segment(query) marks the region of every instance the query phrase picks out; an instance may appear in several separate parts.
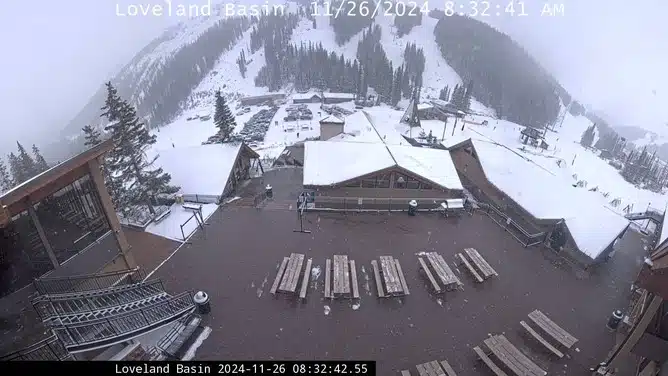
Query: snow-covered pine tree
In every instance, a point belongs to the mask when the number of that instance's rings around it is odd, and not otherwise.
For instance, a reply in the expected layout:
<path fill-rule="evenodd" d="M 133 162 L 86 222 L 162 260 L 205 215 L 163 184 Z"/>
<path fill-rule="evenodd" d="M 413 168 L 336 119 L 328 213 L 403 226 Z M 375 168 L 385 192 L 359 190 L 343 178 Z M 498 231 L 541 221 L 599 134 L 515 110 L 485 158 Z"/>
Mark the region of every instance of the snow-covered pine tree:
<path fill-rule="evenodd" d="M 20 142 L 17 141 L 18 153 L 18 158 L 22 176 L 24 178 L 19 182 L 24 182 L 39 173 L 34 160 L 27 152 Z"/>
<path fill-rule="evenodd" d="M 236 126 L 236 121 L 230 109 L 220 91 L 219 89 L 215 94 L 215 102 L 214 123 L 218 129 L 218 133 L 220 137 L 221 142 L 224 142 L 229 139 Z"/>
<path fill-rule="evenodd" d="M 84 145 L 89 148 L 98 144 L 101 142 L 101 133 L 94 127 L 90 125 L 87 125 L 82 128 L 84 135 L 85 140 Z"/>
<path fill-rule="evenodd" d="M 113 85 L 109 81 L 106 85 L 107 89 L 107 97 L 102 116 L 107 118 L 111 123 L 104 129 L 110 131 L 114 146 L 107 157 L 107 164 L 111 178 L 111 186 L 108 187 L 118 201 L 116 202 L 117 208 L 122 210 L 134 205 L 145 205 L 151 214 L 155 216 L 155 199 L 158 194 L 171 194 L 178 191 L 179 187 L 169 185 L 172 177 L 161 168 L 151 168 L 157 158 L 147 159 L 146 154 L 147 149 L 156 142 L 156 136 L 149 133 L 145 126 L 137 117 L 136 110 L 125 101 L 121 99 Z"/>
<path fill-rule="evenodd" d="M 37 174 L 47 170 L 49 168 L 48 164 L 43 156 L 42 156 L 40 151 L 38 147 L 34 144 L 32 146 L 32 152 L 33 152 L 36 171 Z"/>
<path fill-rule="evenodd" d="M 581 137 L 580 143 L 583 147 L 587 148 L 591 146 L 593 142 L 595 134 L 594 133 L 594 127 L 593 125 L 589 127 L 583 132 L 583 133 Z"/>
<path fill-rule="evenodd" d="M 10 176 L 4 161 L 0 158 L 0 192 L 3 192 L 9 190 L 13 186 L 12 182 L 12 178 Z"/>

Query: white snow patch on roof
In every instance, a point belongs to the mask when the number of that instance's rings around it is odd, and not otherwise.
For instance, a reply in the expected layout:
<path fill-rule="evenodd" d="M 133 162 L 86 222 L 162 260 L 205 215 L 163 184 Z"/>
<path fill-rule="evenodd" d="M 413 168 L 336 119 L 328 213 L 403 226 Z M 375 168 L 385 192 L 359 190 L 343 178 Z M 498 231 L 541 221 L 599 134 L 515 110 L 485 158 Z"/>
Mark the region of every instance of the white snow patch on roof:
<path fill-rule="evenodd" d="M 377 143 L 336 142 L 324 141 L 311 141 L 305 143 L 305 149 L 303 179 L 303 185 L 330 185 L 353 179 L 360 176 L 388 168 L 394 165 L 394 161 L 383 144 Z"/>
<path fill-rule="evenodd" d="M 449 152 L 444 150 L 409 146 L 404 146 L 388 145 L 388 149 L 396 161 L 398 166 L 410 171 L 422 177 L 443 187 L 461 190 L 463 187 L 460 180 Z"/>
<path fill-rule="evenodd" d="M 434 107 L 432 104 L 421 103 L 417 105 L 418 110 L 421 110 L 430 109 Z"/>
<path fill-rule="evenodd" d="M 172 176 L 171 184 L 181 187 L 181 193 L 185 195 L 200 195 L 219 196 L 223 193 L 237 156 L 242 145 L 220 144 L 210 144 L 160 150 L 156 163 Z"/>
<path fill-rule="evenodd" d="M 329 115 L 319 121 L 322 123 L 327 123 L 344 124 L 345 122 L 344 120 L 339 118 L 339 117 L 333 115 Z"/>
<path fill-rule="evenodd" d="M 535 217 L 542 219 L 564 219 L 569 230 L 579 249 L 594 260 L 625 228 L 630 222 L 622 216 L 608 209 L 597 200 L 596 193 L 570 186 L 550 172 L 506 147 L 492 142 L 474 139 L 472 141 L 485 174 L 493 184 Z"/>
<path fill-rule="evenodd" d="M 334 98 L 347 99 L 351 99 L 351 100 L 355 98 L 355 94 L 351 93 L 344 93 L 326 92 L 328 93 L 323 93 L 324 98 Z"/>
<path fill-rule="evenodd" d="M 292 95 L 292 99 L 295 100 L 302 100 L 309 99 L 315 96 L 316 97 L 320 98 L 320 96 L 316 93 L 297 93 Z"/>

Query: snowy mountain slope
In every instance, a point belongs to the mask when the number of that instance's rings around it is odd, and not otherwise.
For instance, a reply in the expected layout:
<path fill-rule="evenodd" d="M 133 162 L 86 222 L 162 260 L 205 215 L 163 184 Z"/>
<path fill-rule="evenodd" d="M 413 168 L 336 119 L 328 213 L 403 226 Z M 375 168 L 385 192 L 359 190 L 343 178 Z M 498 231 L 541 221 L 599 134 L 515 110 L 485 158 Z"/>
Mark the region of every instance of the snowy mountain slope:
<path fill-rule="evenodd" d="M 423 17 L 421 25 L 413 27 L 409 34 L 405 35 L 400 38 L 397 37 L 396 29 L 393 25 L 394 20 L 393 17 L 379 17 L 376 17 L 376 24 L 380 25 L 382 30 L 381 43 L 388 57 L 392 62 L 395 68 L 399 66 L 403 63 L 403 56 L 406 45 L 410 43 L 414 43 L 420 48 L 422 48 L 425 56 L 425 70 L 423 74 L 423 83 L 422 94 L 424 98 L 431 96 L 431 97 L 438 98 L 440 90 L 447 85 L 452 88 L 457 84 L 461 84 L 462 80 L 458 75 L 447 63 L 443 57 L 437 44 L 434 37 L 434 28 L 439 20 L 429 17 Z"/>

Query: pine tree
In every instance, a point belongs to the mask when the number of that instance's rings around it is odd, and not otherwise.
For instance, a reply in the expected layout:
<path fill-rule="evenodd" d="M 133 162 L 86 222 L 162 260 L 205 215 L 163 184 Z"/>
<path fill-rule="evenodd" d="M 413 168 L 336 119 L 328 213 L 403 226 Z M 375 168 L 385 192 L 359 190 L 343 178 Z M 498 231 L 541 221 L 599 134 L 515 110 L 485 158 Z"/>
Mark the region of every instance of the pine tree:
<path fill-rule="evenodd" d="M 37 174 L 42 172 L 48 170 L 49 167 L 46 161 L 42 155 L 38 147 L 34 144 L 32 146 L 32 150 L 34 157 L 36 172 Z"/>
<path fill-rule="evenodd" d="M 243 50 L 242 50 L 239 57 L 238 56 L 237 62 L 242 78 L 245 78 L 245 75 L 247 71 L 245 55 Z"/>
<path fill-rule="evenodd" d="M 396 71 L 395 76 L 393 81 L 393 85 L 391 99 L 391 105 L 396 106 L 401 99 L 401 85 L 403 73 L 403 69 L 402 66 L 399 66 Z"/>
<path fill-rule="evenodd" d="M 594 134 L 594 129 L 595 125 L 591 125 L 593 126 L 588 127 L 583 133 L 581 137 L 580 143 L 583 147 L 587 148 L 591 147 L 592 144 L 594 140 L 595 132 Z"/>
<path fill-rule="evenodd" d="M 466 87 L 463 99 L 461 110 L 468 112 L 470 109 L 472 95 L 473 87 L 473 81 L 471 80 L 470 79 Z"/>
<path fill-rule="evenodd" d="M 236 122 L 234 117 L 230 109 L 220 91 L 218 90 L 215 94 L 215 102 L 214 123 L 218 129 L 218 133 L 220 137 L 221 142 L 225 142 L 230 136 L 234 130 L 236 126 Z"/>
<path fill-rule="evenodd" d="M 39 173 L 34 160 L 27 152 L 23 146 L 17 141 L 19 165 L 21 169 L 21 174 L 22 178 L 19 183 L 21 183 L 31 178 Z"/>
<path fill-rule="evenodd" d="M 109 188 L 116 201 L 117 208 L 123 210 L 135 205 L 146 205 L 150 213 L 155 215 L 153 204 L 158 194 L 169 194 L 177 192 L 180 188 L 168 185 L 172 177 L 160 168 L 151 169 L 157 157 L 147 161 L 146 150 L 156 142 L 156 136 L 149 133 L 145 126 L 137 117 L 136 110 L 125 101 L 121 99 L 113 85 L 109 81 L 106 85 L 107 89 L 107 97 L 102 116 L 106 117 L 111 123 L 104 129 L 110 132 L 114 145 L 108 156 L 107 162 L 111 182 Z"/>
<path fill-rule="evenodd" d="M 20 159 L 13 152 L 8 155 L 9 168 L 11 175 L 12 185 L 17 185 L 27 180 L 28 178 L 24 172 L 22 168 Z"/>
<path fill-rule="evenodd" d="M 90 125 L 87 125 L 82 128 L 84 135 L 85 140 L 84 145 L 89 148 L 95 146 L 101 142 L 101 133 L 94 127 Z"/>
<path fill-rule="evenodd" d="M 0 193 L 6 191 L 7 191 L 12 188 L 13 185 L 12 180 L 10 176 L 4 161 L 0 158 Z"/>

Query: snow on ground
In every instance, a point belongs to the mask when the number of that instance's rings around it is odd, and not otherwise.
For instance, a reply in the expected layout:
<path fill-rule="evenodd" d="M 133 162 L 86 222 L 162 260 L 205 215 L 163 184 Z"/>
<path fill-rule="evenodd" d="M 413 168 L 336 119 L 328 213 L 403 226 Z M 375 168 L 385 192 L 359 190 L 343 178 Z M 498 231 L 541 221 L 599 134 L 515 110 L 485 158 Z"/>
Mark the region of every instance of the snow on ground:
<path fill-rule="evenodd" d="M 335 34 L 330 25 L 330 21 L 331 17 L 323 15 L 326 10 L 322 4 L 318 5 L 316 20 L 316 29 L 313 29 L 313 22 L 305 18 L 300 20 L 292 35 L 291 42 L 296 45 L 304 44 L 306 46 L 310 43 L 321 44 L 323 48 L 329 52 L 334 52 L 338 55 L 343 54 L 345 60 L 355 60 L 357 55 L 357 48 L 359 40 L 361 39 L 362 31 L 353 36 L 348 42 L 341 46 L 336 43 Z"/>
<path fill-rule="evenodd" d="M 403 64 L 403 56 L 407 43 L 415 43 L 418 47 L 422 48 L 425 56 L 425 70 L 423 74 L 423 87 L 421 92 L 423 97 L 433 97 L 438 98 L 441 89 L 448 85 L 452 87 L 462 82 L 458 75 L 447 63 L 443 57 L 434 36 L 434 28 L 439 20 L 429 17 L 423 17 L 421 25 L 416 26 L 411 29 L 410 33 L 399 38 L 397 37 L 395 28 L 393 25 L 395 17 L 377 16 L 375 20 L 376 24 L 380 25 L 382 30 L 381 43 L 388 57 L 392 62 L 395 68 Z"/>
<path fill-rule="evenodd" d="M 171 213 L 157 223 L 151 223 L 146 229 L 147 232 L 181 242 L 186 240 L 198 227 L 198 222 L 193 218 L 194 211 L 185 209 L 179 204 L 175 204 L 170 207 Z M 202 204 L 202 215 L 205 221 L 218 209 L 218 204 Z M 180 229 L 183 224 L 183 233 Z"/>

